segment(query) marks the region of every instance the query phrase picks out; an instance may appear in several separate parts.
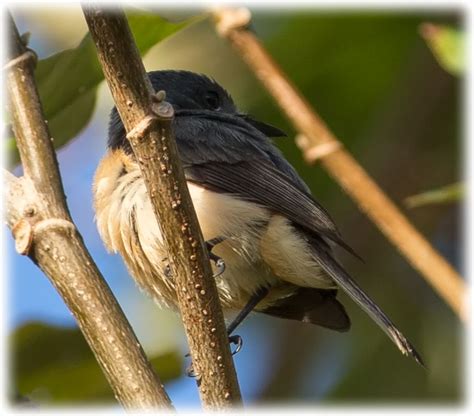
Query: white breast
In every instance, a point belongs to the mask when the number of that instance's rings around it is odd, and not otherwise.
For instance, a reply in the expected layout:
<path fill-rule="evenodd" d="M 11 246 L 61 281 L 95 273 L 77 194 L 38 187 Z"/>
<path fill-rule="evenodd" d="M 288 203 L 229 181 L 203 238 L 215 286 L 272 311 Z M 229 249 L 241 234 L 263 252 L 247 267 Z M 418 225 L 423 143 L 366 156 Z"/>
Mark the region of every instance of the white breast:
<path fill-rule="evenodd" d="M 175 302 L 173 279 L 165 274 L 167 262 L 167 252 L 138 168 L 123 153 L 115 152 L 102 160 L 96 174 L 94 188 L 97 226 L 101 235 L 109 250 L 121 253 L 130 272 L 141 287 L 151 294 L 160 303 L 171 307 Z M 212 251 L 225 260 L 227 271 L 216 280 L 223 306 L 230 308 L 241 308 L 259 286 L 277 284 L 279 279 L 275 276 L 262 260 L 258 248 L 261 235 L 265 229 L 271 215 L 267 210 L 256 205 L 230 196 L 209 191 L 192 183 L 187 183 L 205 241 L 222 235 L 226 240 L 215 247 Z"/>
<path fill-rule="evenodd" d="M 254 292 L 261 286 L 279 287 L 258 306 L 262 308 L 273 303 L 277 298 L 290 294 L 299 286 L 328 288 L 333 286 L 333 282 L 323 274 L 313 259 L 311 251 L 304 239 L 300 238 L 288 221 L 283 217 L 270 213 L 267 209 L 227 194 L 212 192 L 192 183 L 187 184 L 205 240 L 225 236 L 225 241 L 215 246 L 213 252 L 224 259 L 227 270 L 216 280 L 222 305 L 227 308 L 242 308 Z M 104 158 L 97 171 L 94 183 L 94 190 L 97 226 L 108 249 L 121 254 L 130 272 L 140 286 L 153 296 L 158 303 L 172 306 L 177 302 L 173 278 L 166 272 L 168 254 L 138 167 L 130 158 L 120 151 L 115 151 Z"/>

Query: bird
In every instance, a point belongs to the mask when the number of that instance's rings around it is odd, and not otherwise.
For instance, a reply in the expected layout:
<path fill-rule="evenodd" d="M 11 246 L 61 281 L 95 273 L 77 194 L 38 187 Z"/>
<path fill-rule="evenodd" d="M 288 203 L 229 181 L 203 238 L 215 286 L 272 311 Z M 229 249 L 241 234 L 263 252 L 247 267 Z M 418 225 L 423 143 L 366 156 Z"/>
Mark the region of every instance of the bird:
<path fill-rule="evenodd" d="M 273 142 L 273 138 L 285 136 L 283 131 L 269 124 L 259 121 L 238 109 L 229 93 L 217 81 L 205 75 L 183 70 L 160 70 L 147 73 L 155 92 L 164 91 L 174 111 L 172 127 L 188 188 L 204 238 L 210 253 L 220 302 L 224 310 L 241 311 L 227 329 L 230 341 L 241 347 L 241 337 L 230 335 L 251 311 L 307 323 L 342 332 L 350 330 L 351 321 L 343 305 L 336 297 L 341 289 L 376 322 L 402 353 L 424 366 L 423 360 L 414 347 L 374 301 L 363 290 L 336 258 L 334 247 L 338 246 L 358 256 L 345 241 L 327 210 L 313 197 L 309 188 Z M 93 186 L 95 215 L 98 231 L 108 250 L 120 254 L 136 283 L 161 306 L 177 309 L 177 300 L 175 284 L 168 260 L 168 252 L 147 193 L 144 180 L 116 107 L 110 113 L 107 150 L 96 171 Z"/>

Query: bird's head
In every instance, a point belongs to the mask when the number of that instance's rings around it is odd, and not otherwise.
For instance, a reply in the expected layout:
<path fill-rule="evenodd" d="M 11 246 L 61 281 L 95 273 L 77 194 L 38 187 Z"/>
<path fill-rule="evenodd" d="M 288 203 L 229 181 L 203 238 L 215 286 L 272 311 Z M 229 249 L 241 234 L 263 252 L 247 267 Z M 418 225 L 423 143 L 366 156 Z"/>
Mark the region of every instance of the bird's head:
<path fill-rule="evenodd" d="M 176 118 L 186 118 L 191 122 L 191 118 L 207 119 L 228 124 L 233 124 L 242 128 L 255 129 L 269 137 L 276 137 L 285 136 L 284 132 L 268 124 L 255 120 L 248 115 L 239 112 L 230 94 L 214 80 L 205 75 L 188 71 L 166 70 L 148 72 L 151 83 L 156 93 L 162 89 L 166 94 L 166 101 L 173 106 Z M 121 147 L 129 147 L 125 135 L 125 130 L 115 106 L 111 114 L 109 128 L 109 147 L 113 149 Z"/>
<path fill-rule="evenodd" d="M 232 98 L 228 92 L 214 80 L 204 75 L 195 73 L 188 71 L 179 71 L 168 70 L 164 71 L 155 71 L 148 73 L 150 80 L 155 91 L 165 90 L 166 94 L 166 99 L 179 114 L 179 110 L 200 110 L 213 111 L 231 114 L 236 114 L 237 110 Z"/>

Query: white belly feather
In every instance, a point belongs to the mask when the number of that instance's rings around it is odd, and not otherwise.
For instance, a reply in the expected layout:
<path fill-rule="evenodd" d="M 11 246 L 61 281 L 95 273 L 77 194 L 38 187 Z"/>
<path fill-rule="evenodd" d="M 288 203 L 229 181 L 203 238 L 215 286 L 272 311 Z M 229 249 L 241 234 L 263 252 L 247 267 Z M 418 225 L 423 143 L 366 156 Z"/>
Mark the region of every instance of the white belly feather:
<path fill-rule="evenodd" d="M 320 271 L 313 259 L 310 251 L 303 239 L 297 236 L 286 219 L 252 203 L 238 199 L 232 196 L 209 191 L 189 182 L 188 186 L 205 241 L 220 236 L 228 238 L 214 248 L 213 252 L 225 260 L 226 270 L 216 281 L 223 306 L 229 308 L 241 308 L 258 287 L 265 285 L 273 286 L 277 288 L 259 308 L 266 307 L 279 297 L 292 293 L 295 289 L 294 285 L 321 288 L 333 287 L 333 282 Z M 176 300 L 173 279 L 165 272 L 167 264 L 167 252 L 138 168 L 130 159 L 119 150 L 104 158 L 97 171 L 94 184 L 96 218 L 99 231 L 108 249 L 121 254 L 130 271 L 140 286 L 148 292 L 160 303 L 173 306 Z"/>

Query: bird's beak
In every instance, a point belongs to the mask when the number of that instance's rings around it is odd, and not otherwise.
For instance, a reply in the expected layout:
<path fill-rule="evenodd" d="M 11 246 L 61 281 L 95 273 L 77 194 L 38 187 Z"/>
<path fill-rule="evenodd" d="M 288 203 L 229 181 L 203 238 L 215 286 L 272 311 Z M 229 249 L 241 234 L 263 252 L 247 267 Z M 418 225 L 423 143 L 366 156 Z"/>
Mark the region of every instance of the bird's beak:
<path fill-rule="evenodd" d="M 229 113 L 198 109 L 199 110 L 193 109 L 189 110 L 183 109 L 177 109 L 175 112 L 175 116 L 180 117 L 197 117 L 235 125 L 248 130 L 249 126 L 250 126 L 268 137 L 282 137 L 286 136 L 286 133 L 275 127 L 265 123 L 256 120 L 244 113 Z"/>
<path fill-rule="evenodd" d="M 286 137 L 287 135 L 285 132 L 269 124 L 256 120 L 250 116 L 246 114 L 238 114 L 238 116 L 245 120 L 248 123 L 268 137 Z"/>

